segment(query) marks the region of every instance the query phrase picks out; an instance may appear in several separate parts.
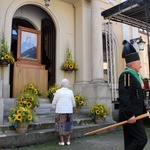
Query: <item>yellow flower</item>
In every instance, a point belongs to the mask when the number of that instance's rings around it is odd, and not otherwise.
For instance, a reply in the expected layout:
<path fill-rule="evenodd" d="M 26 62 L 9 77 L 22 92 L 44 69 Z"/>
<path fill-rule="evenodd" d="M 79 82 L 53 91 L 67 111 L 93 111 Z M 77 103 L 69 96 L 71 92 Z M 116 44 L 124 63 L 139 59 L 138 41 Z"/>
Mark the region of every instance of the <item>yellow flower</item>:
<path fill-rule="evenodd" d="M 68 46 L 67 45 L 66 56 L 66 60 L 65 60 L 63 64 L 62 62 L 61 69 L 61 70 L 66 71 L 77 71 L 78 69 L 78 68 L 77 64 L 73 61 L 71 51 L 70 51 Z"/>
<path fill-rule="evenodd" d="M 96 110 L 96 114 L 99 115 L 100 113 L 100 111 L 98 110 Z"/>
<path fill-rule="evenodd" d="M 16 115 L 15 120 L 21 121 L 22 119 L 22 115 L 20 113 Z"/>
<path fill-rule="evenodd" d="M 48 88 L 47 95 L 49 98 L 53 98 L 55 92 L 59 89 L 60 89 L 60 86 L 56 84 L 54 84 Z"/>
<path fill-rule="evenodd" d="M 95 103 L 95 104 L 91 106 L 89 113 L 89 114 L 91 117 L 95 117 L 97 115 L 101 116 L 105 118 L 109 113 L 109 111 L 107 107 L 103 104 L 99 103 Z"/>
<path fill-rule="evenodd" d="M 8 120 L 9 122 L 13 120 L 12 119 L 9 115 Z"/>
<path fill-rule="evenodd" d="M 17 105 L 22 106 L 20 107 L 25 107 L 34 108 L 39 106 L 39 100 L 38 96 L 31 92 L 27 93 L 29 92 L 24 92 L 20 94 L 20 95 L 16 100 Z"/>
<path fill-rule="evenodd" d="M 84 102 L 84 106 L 87 106 L 87 102 Z"/>
<path fill-rule="evenodd" d="M 27 108 L 22 107 L 18 107 L 23 111 L 27 110 L 25 109 Z"/>
<path fill-rule="evenodd" d="M 52 93 L 54 93 L 55 92 L 53 88 L 49 91 Z"/>
<path fill-rule="evenodd" d="M 5 59 L 9 59 L 10 58 L 9 55 L 6 54 L 4 57 Z"/>
<path fill-rule="evenodd" d="M 32 88 L 34 87 L 33 84 L 29 84 L 29 87 Z"/>
<path fill-rule="evenodd" d="M 70 63 L 69 66 L 70 69 L 73 69 L 74 68 L 74 64 L 72 63 Z"/>
<path fill-rule="evenodd" d="M 28 115 L 28 120 L 31 121 L 32 119 L 32 115 Z"/>
<path fill-rule="evenodd" d="M 28 107 L 19 107 L 18 105 L 14 107 L 15 108 L 10 109 L 8 119 L 9 122 L 16 127 L 17 127 L 20 122 L 29 122 L 34 120 L 35 116 L 34 111 L 32 110 Z"/>
<path fill-rule="evenodd" d="M 12 54 L 13 53 L 9 52 L 9 47 L 5 39 L 5 37 L 3 33 L 0 40 L 0 46 L 1 44 L 0 49 L 0 61 L 6 60 L 9 64 L 13 64 L 14 63 L 14 59 Z"/>
<path fill-rule="evenodd" d="M 24 93 L 25 92 L 30 94 L 31 93 L 36 95 L 40 97 L 42 94 L 39 89 L 38 89 L 36 85 L 29 83 L 30 84 L 26 84 L 21 93 Z"/>
<path fill-rule="evenodd" d="M 80 101 L 79 104 L 80 106 L 85 103 L 82 101 Z"/>
<path fill-rule="evenodd" d="M 30 108 L 32 107 L 32 103 L 31 102 L 27 102 L 26 106 Z"/>
<path fill-rule="evenodd" d="M 29 100 L 32 101 L 35 99 L 32 97 L 30 97 Z"/>
<path fill-rule="evenodd" d="M 23 103 L 24 99 L 22 96 L 20 99 Z"/>
<path fill-rule="evenodd" d="M 87 104 L 86 98 L 80 94 L 75 94 L 74 96 L 76 104 L 76 107 L 80 107 L 88 105 Z"/>
<path fill-rule="evenodd" d="M 22 106 L 21 105 L 24 103 L 22 101 L 18 101 L 18 105 Z"/>
<path fill-rule="evenodd" d="M 37 96 L 38 92 L 36 89 L 34 92 Z"/>
<path fill-rule="evenodd" d="M 19 109 L 17 110 L 17 114 L 21 114 L 23 110 Z"/>
<path fill-rule="evenodd" d="M 80 98 L 80 96 L 79 95 L 75 95 L 75 100 L 79 100 Z"/>

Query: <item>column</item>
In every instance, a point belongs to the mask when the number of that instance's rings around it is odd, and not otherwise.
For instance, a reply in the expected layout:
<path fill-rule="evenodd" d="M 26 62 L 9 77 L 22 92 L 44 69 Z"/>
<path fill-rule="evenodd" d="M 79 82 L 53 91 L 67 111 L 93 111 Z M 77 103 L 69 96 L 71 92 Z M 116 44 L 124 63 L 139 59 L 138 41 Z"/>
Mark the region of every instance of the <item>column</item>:
<path fill-rule="evenodd" d="M 92 73 L 91 66 L 92 62 L 91 61 L 91 50 L 92 52 L 91 43 L 91 7 L 90 3 L 85 0 L 79 0 L 81 1 L 77 1 L 74 5 L 75 9 L 75 33 L 76 37 L 75 42 L 75 47 L 76 51 L 75 55 L 76 61 L 79 66 L 79 70 L 76 73 L 76 83 L 87 83 L 91 81 L 91 71 Z"/>
<path fill-rule="evenodd" d="M 92 80 L 93 82 L 97 82 L 101 80 L 103 80 L 103 55 L 102 38 L 102 29 L 101 16 L 102 18 L 101 13 L 101 5 L 100 0 L 91 0 L 91 7 L 92 11 L 91 18 L 92 22 L 91 20 L 92 26 Z"/>
<path fill-rule="evenodd" d="M 0 125 L 3 125 L 4 111 L 4 99 L 2 97 L 2 88 L 3 82 L 1 78 L 1 75 L 0 77 Z"/>

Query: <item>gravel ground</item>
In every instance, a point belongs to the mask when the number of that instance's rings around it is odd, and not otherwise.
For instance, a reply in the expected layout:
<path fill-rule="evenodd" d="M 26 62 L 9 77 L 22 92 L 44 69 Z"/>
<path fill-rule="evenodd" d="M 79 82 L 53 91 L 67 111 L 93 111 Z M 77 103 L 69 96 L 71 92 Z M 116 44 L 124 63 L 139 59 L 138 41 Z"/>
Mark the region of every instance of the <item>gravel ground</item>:
<path fill-rule="evenodd" d="M 17 150 L 15 149 L 24 150 L 124 150 L 123 135 L 122 129 L 121 131 L 116 131 L 108 133 L 102 133 L 95 135 L 86 136 L 81 138 L 75 138 L 71 139 L 71 144 L 70 146 L 64 145 L 66 146 L 59 146 L 58 144 L 58 140 L 49 142 L 43 144 L 27 147 L 18 148 L 6 149 L 9 150 Z M 150 128 L 146 128 L 147 133 L 149 140 L 144 150 L 150 150 Z M 2 150 L 1 148 L 0 150 Z"/>

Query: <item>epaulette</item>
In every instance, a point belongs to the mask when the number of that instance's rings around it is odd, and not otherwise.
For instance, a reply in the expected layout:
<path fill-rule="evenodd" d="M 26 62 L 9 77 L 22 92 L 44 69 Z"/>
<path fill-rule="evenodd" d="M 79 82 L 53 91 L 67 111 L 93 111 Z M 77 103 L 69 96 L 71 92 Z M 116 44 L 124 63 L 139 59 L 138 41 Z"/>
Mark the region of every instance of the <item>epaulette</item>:
<path fill-rule="evenodd" d="M 130 82 L 131 78 L 130 80 L 130 75 L 131 74 L 127 73 L 123 75 L 123 85 L 125 88 L 129 88 L 130 86 Z"/>

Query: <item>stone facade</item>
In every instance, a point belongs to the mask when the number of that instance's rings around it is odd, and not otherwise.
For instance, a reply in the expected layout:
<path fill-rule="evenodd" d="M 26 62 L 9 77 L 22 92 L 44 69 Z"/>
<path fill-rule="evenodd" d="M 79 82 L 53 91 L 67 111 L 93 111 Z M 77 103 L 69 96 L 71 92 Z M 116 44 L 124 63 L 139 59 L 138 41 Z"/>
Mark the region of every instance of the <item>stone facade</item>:
<path fill-rule="evenodd" d="M 22 18 L 29 21 L 36 29 L 41 30 L 41 19 L 50 17 L 55 25 L 56 31 L 56 73 L 56 83 L 60 84 L 62 79 L 63 78 L 67 78 L 70 80 L 71 86 L 75 93 L 81 93 L 87 97 L 89 106 L 95 102 L 104 102 L 110 109 L 112 113 L 112 103 L 113 99 L 111 93 L 112 86 L 111 85 L 112 83 L 107 81 L 107 82 L 104 81 L 103 58 L 103 43 L 102 34 L 108 34 L 103 29 L 103 25 L 108 22 L 108 20 L 104 20 L 101 15 L 102 11 L 115 5 L 121 2 L 120 0 L 113 1 L 99 0 L 51 0 L 48 7 L 45 6 L 45 0 L 31 0 L 33 1 L 25 0 L 14 0 L 7 0 L 7 3 L 1 0 L 0 11 L 0 30 L 3 30 L 6 36 L 6 40 L 11 48 L 11 35 L 12 31 L 13 18 Z M 113 48 L 116 67 L 116 74 L 111 74 L 117 79 L 120 73 L 124 67 L 124 62 L 121 56 L 122 43 L 123 39 L 129 39 L 139 35 L 138 29 L 132 28 L 115 22 L 111 22 L 113 31 L 112 32 L 113 35 L 115 48 Z M 9 82 L 10 76 L 10 67 L 6 67 L 4 68 L 0 67 L 1 85 L 0 91 L 1 95 L 0 107 L 3 108 L 3 98 L 9 98 L 12 87 Z M 66 50 L 65 47 L 68 41 L 71 47 L 73 58 L 79 66 L 79 70 L 70 74 L 61 71 L 60 66 L 64 62 Z M 147 76 L 148 72 L 146 68 L 147 60 L 147 54 L 144 52 L 140 53 L 142 61 L 144 67 L 141 71 L 143 76 Z M 117 89 L 117 81 L 115 86 Z M 0 112 L 1 116 L 4 115 Z"/>

